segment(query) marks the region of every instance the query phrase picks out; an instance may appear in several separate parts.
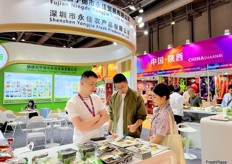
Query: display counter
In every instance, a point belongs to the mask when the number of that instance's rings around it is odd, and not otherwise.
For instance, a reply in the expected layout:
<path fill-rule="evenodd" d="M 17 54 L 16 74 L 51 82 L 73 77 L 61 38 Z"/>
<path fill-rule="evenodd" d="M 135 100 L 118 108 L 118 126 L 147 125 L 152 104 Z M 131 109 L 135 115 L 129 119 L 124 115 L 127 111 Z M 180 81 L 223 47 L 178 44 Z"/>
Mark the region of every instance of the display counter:
<path fill-rule="evenodd" d="M 176 156 L 174 152 L 170 150 L 166 149 L 156 154 L 151 157 L 144 160 L 137 158 L 134 156 L 132 156 L 132 160 L 129 162 L 127 163 L 145 164 L 150 163 L 148 164 L 153 164 L 157 163 L 162 164 L 176 164 Z M 35 156 L 37 156 L 48 153 L 48 157 L 50 157 L 51 162 L 54 163 L 58 163 L 58 151 L 70 148 L 77 150 L 78 148 L 77 144 L 67 144 L 69 145 L 65 145 L 57 147 L 35 151 L 23 153 L 18 155 L 18 158 L 26 158 L 28 159 L 28 163 L 32 163 L 32 158 Z M 77 154 L 77 159 L 78 157 L 78 152 Z M 75 162 L 73 163 L 75 164 Z"/>
<path fill-rule="evenodd" d="M 221 121 L 217 120 L 213 120 L 211 119 L 218 118 L 223 118 L 223 116 L 222 115 L 219 115 L 215 116 L 211 116 L 202 118 L 200 123 L 201 129 L 201 137 L 202 151 L 201 149 L 202 155 L 202 163 L 221 163 L 225 164 L 225 163 L 229 164 L 232 163 L 232 158 L 231 154 L 232 150 L 232 141 L 231 143 L 232 137 L 232 121 L 227 119 L 222 119 Z"/>
<path fill-rule="evenodd" d="M 190 117 L 194 118 L 194 122 L 200 122 L 201 118 L 213 115 L 222 114 L 222 110 L 221 112 L 222 109 L 219 107 L 215 107 L 212 106 L 208 107 L 192 107 L 188 109 L 187 109 L 182 110 L 184 111 L 184 116 L 192 116 Z"/>

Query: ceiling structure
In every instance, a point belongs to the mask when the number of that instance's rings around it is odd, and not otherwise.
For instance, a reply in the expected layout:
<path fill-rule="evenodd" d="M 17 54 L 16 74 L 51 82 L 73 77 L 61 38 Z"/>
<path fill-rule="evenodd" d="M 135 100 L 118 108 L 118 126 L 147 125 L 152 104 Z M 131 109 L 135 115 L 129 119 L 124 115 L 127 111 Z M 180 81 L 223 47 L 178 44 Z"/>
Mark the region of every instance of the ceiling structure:
<path fill-rule="evenodd" d="M 196 17 L 201 15 L 201 13 L 207 10 L 207 0 L 103 0 L 114 5 L 122 9 L 133 17 L 133 18 L 141 14 L 137 11 L 141 8 L 144 8 L 144 13 L 140 16 L 144 16 L 145 24 L 146 24 L 145 28 L 152 28 L 157 25 L 157 20 L 159 23 L 159 28 L 166 27 L 164 26 L 170 25 L 170 21 L 174 20 L 179 21 L 184 19 L 188 19 L 189 15 Z M 24 31 L 20 32 L 10 32 L 0 33 L 0 40 L 6 41 L 21 42 L 35 44 L 40 45 L 57 47 L 76 48 L 82 48 L 95 47 L 107 45 L 112 44 L 112 42 L 85 36 L 73 35 L 69 34 L 45 32 L 39 32 Z M 232 0 L 210 0 L 210 4 L 211 8 L 214 8 L 230 2 Z M 182 3 L 181 1 L 190 1 L 178 8 L 173 8 L 173 4 L 177 2 Z M 143 35 L 143 29 L 137 28 L 137 36 Z M 137 10 L 133 11 L 127 6 L 134 5 Z"/>

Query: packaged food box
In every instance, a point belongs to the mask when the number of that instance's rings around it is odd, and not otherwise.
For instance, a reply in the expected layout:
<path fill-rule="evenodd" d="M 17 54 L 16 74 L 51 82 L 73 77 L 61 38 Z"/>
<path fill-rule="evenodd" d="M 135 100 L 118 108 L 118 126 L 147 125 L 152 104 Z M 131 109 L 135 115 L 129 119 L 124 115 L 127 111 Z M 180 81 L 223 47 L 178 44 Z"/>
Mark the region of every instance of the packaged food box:
<path fill-rule="evenodd" d="M 77 151 L 71 148 L 66 149 L 62 150 L 61 150 L 57 152 L 58 154 L 58 160 L 63 163 L 70 163 L 75 160 L 76 156 L 76 153 Z"/>
<path fill-rule="evenodd" d="M 116 148 L 110 145 L 100 145 L 102 146 L 98 146 L 97 149 L 98 154 L 101 154 L 111 152 L 115 150 Z"/>
<path fill-rule="evenodd" d="M 146 159 L 150 158 L 152 156 L 151 154 L 151 150 L 148 149 L 144 147 L 140 147 L 132 146 L 131 147 L 127 147 L 126 150 L 128 150 L 134 154 L 134 156 L 138 158 L 143 160 Z"/>
<path fill-rule="evenodd" d="M 81 156 L 81 159 L 85 161 L 86 159 L 91 157 L 94 156 L 95 156 L 95 149 L 96 145 L 94 143 L 90 142 L 82 144 L 80 144 L 78 145 L 79 149 L 79 152 Z"/>
<path fill-rule="evenodd" d="M 131 161 L 132 161 L 132 157 L 133 155 L 132 153 L 124 152 L 118 150 L 114 150 L 114 151 L 107 153 L 101 154 L 103 155 L 98 156 L 104 163 L 108 164 L 112 164 L 127 163 Z"/>

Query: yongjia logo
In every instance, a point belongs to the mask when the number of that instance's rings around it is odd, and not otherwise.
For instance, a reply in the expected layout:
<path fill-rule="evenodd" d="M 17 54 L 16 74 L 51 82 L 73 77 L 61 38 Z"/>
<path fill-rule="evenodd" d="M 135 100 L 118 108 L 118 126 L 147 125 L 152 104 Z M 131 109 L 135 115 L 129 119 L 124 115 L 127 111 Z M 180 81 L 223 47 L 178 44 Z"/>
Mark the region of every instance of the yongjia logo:
<path fill-rule="evenodd" d="M 8 59 L 8 55 L 4 47 L 0 45 L 0 69 L 6 64 Z"/>

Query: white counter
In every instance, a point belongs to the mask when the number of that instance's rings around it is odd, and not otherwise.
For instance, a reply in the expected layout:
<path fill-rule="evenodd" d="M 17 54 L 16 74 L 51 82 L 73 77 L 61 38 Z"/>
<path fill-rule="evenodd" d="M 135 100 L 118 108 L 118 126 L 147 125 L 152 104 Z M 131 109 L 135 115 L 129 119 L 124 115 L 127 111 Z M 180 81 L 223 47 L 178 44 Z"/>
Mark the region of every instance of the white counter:
<path fill-rule="evenodd" d="M 174 152 L 170 150 L 166 150 L 150 158 L 145 160 L 141 160 L 137 158 L 133 157 L 132 161 L 129 163 L 144 164 L 148 164 L 146 163 L 153 164 L 158 164 L 156 163 L 163 164 L 176 164 L 176 156 Z M 77 145 L 76 147 L 75 144 L 67 144 L 69 145 L 58 146 L 60 147 L 55 147 L 47 149 L 40 150 L 31 152 L 24 153 L 19 155 L 18 157 L 21 158 L 27 157 L 29 161 L 27 162 L 31 163 L 32 157 L 36 155 L 37 156 L 39 155 L 47 152 L 49 155 L 49 157 L 53 157 L 53 158 L 57 164 L 57 151 L 64 149 L 69 148 L 77 149 Z"/>
<path fill-rule="evenodd" d="M 232 162 L 232 121 L 220 121 L 210 120 L 210 117 L 213 117 L 211 116 L 207 117 L 202 118 L 200 123 L 201 127 L 201 135 L 202 155 L 202 163 L 219 163 L 226 164 L 224 163 L 231 164 Z"/>
<path fill-rule="evenodd" d="M 191 109 L 187 110 L 186 109 L 182 111 L 185 111 L 183 112 L 189 113 L 193 113 L 202 114 L 211 115 L 222 114 L 222 112 L 210 112 L 202 110 L 194 110 L 196 109 L 192 110 Z"/>

